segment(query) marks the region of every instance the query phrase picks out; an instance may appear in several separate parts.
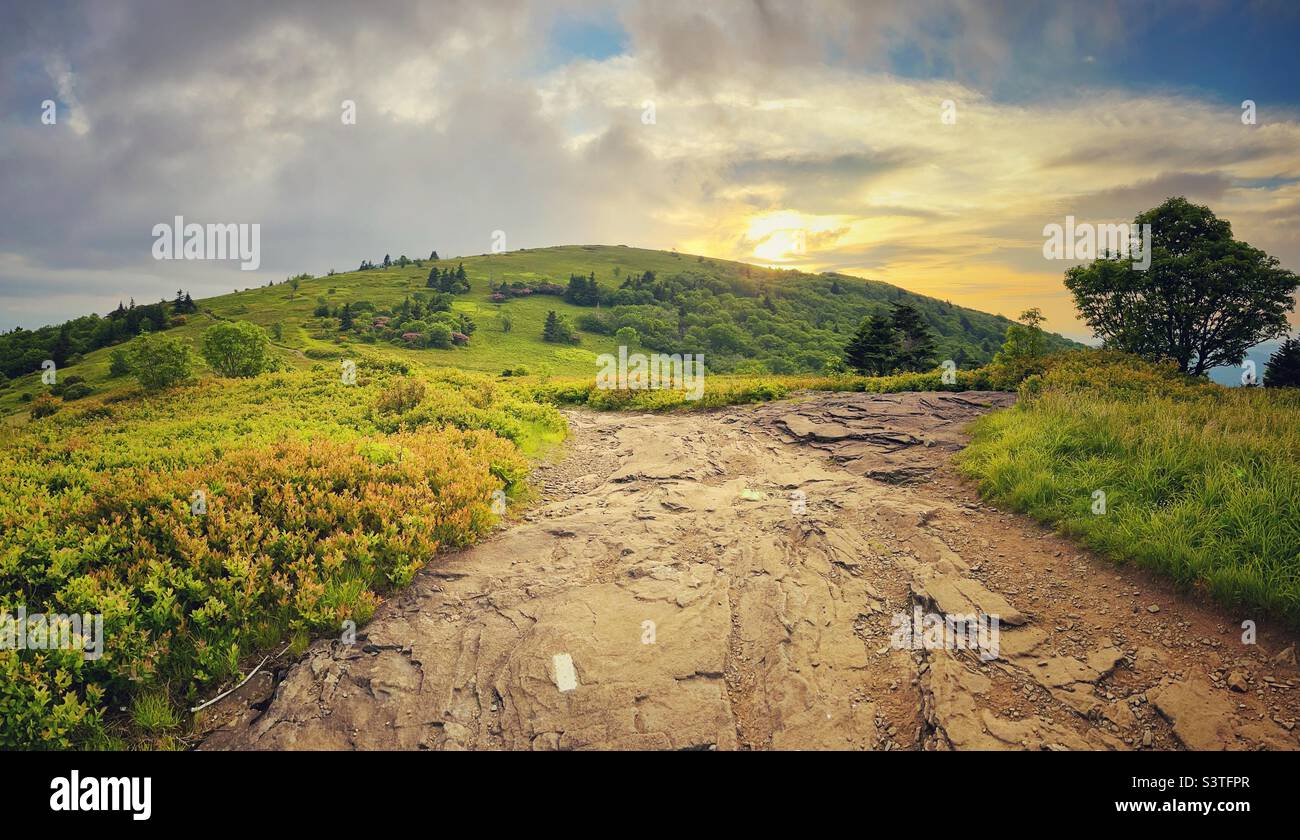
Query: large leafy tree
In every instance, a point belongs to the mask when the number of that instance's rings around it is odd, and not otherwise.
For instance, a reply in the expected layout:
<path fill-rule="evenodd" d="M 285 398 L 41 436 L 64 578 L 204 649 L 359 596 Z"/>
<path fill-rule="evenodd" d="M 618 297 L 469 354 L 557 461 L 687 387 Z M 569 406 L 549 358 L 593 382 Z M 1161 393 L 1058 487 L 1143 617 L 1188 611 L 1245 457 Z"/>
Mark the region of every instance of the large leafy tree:
<path fill-rule="evenodd" d="M 1067 270 L 1065 281 L 1084 320 L 1108 346 L 1150 358 L 1172 358 L 1184 372 L 1201 375 L 1214 366 L 1238 364 L 1250 346 L 1288 332 L 1287 313 L 1295 308 L 1294 293 L 1300 280 L 1265 252 L 1233 238 L 1230 222 L 1218 219 L 1210 209 L 1177 196 L 1135 218 L 1134 225 L 1151 224 L 1151 261 L 1147 271 L 1134 269 L 1132 258 L 1111 256 Z"/>

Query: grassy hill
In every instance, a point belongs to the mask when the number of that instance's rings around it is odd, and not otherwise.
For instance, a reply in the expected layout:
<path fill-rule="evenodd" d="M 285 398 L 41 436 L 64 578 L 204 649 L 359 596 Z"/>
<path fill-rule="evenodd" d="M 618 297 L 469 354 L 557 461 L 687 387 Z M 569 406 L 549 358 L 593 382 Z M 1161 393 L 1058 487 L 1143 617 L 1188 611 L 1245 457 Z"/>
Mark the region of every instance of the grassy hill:
<path fill-rule="evenodd" d="M 839 274 L 810 275 L 697 256 L 619 246 L 565 246 L 432 261 L 303 279 L 296 291 L 286 282 L 198 301 L 198 311 L 167 332 L 196 344 L 203 330 L 219 319 L 244 320 L 270 328 L 281 324 L 277 353 L 286 365 L 303 369 L 362 351 L 394 356 L 423 367 L 449 367 L 492 373 L 523 367 L 532 375 L 583 376 L 594 374 L 596 355 L 617 350 L 616 328 L 630 325 L 637 330 L 639 349 L 703 353 L 708 371 L 754 374 L 820 373 L 828 360 L 840 357 L 843 347 L 863 317 L 905 302 L 918 308 L 936 336 L 940 359 L 952 358 L 964 369 L 987 362 L 1000 345 L 1010 320 L 903 290 L 892 285 Z M 477 328 L 466 345 L 449 349 L 417 348 L 367 335 L 372 319 L 392 314 L 404 301 L 434 296 L 425 284 L 431 267 L 450 268 L 463 264 L 471 291 L 453 296 L 452 313 L 471 317 Z M 603 297 L 631 281 L 642 283 L 641 292 L 624 291 L 625 305 L 576 306 L 555 295 L 533 294 L 493 303 L 491 290 L 502 283 L 535 288 L 548 284 L 566 285 L 572 275 L 595 276 Z M 60 374 L 79 376 L 97 392 L 127 381 L 109 378 L 109 348 L 90 351 Z M 0 395 L 0 411 L 11 413 L 22 407 L 20 395 L 44 390 L 36 373 L 17 376 Z M 543 325 L 551 309 L 568 319 L 580 335 L 579 344 L 567 345 L 543 342 Z M 356 332 L 341 333 L 337 318 L 314 315 L 322 301 L 333 313 L 347 304 L 356 309 Z M 84 318 L 72 332 L 73 349 L 95 324 Z M 1048 341 L 1053 349 L 1075 345 L 1054 334 Z M 13 362 L 17 350 L 5 346 L 0 336 L 0 353 Z M 508 313 L 512 329 L 504 330 L 499 314 Z M 24 361 L 11 375 L 38 367 Z M 647 271 L 654 274 L 654 289 L 643 283 Z"/>

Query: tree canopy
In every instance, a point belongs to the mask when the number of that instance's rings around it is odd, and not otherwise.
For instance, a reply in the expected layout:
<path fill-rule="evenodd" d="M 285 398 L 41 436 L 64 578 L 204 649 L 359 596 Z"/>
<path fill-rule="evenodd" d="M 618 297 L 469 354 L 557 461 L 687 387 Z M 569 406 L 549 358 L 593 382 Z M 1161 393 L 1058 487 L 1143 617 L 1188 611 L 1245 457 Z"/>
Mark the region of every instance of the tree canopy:
<path fill-rule="evenodd" d="M 1135 269 L 1130 258 L 1110 256 L 1067 270 L 1065 281 L 1084 320 L 1108 346 L 1151 359 L 1172 358 L 1182 371 L 1201 376 L 1214 366 L 1238 364 L 1251 346 L 1288 332 L 1287 313 L 1295 308 L 1294 292 L 1300 283 L 1295 274 L 1280 267 L 1277 259 L 1233 237 L 1230 222 L 1217 218 L 1210 209 L 1177 196 L 1135 218 L 1134 225 L 1151 224 L 1151 264 L 1146 271 Z"/>

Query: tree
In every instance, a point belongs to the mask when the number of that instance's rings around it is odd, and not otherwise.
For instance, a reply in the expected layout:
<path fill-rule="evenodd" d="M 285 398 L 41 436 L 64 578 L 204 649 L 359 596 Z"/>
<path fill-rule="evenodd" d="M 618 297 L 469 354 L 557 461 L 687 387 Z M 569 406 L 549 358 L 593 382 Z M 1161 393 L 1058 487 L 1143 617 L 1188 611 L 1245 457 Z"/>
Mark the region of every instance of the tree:
<path fill-rule="evenodd" d="M 1295 309 L 1294 293 L 1300 281 L 1291 271 L 1280 268 L 1276 258 L 1233 238 L 1230 222 L 1218 219 L 1210 209 L 1177 196 L 1135 218 L 1134 225 L 1151 225 L 1150 265 L 1146 271 L 1135 269 L 1131 258 L 1111 255 L 1067 270 L 1065 281 L 1085 322 L 1111 347 L 1153 359 L 1172 358 L 1182 371 L 1201 376 L 1214 366 L 1238 364 L 1252 345 L 1288 332 L 1287 313 Z"/>
<path fill-rule="evenodd" d="M 438 252 L 436 250 L 432 250 L 429 259 L 435 261 L 439 259 Z"/>
<path fill-rule="evenodd" d="M 189 347 L 179 339 L 150 333 L 145 333 L 134 339 L 129 347 L 129 368 L 146 391 L 157 391 L 172 386 L 191 378 L 193 360 Z"/>
<path fill-rule="evenodd" d="M 301 281 L 299 277 L 295 276 L 290 279 L 291 291 L 291 298 L 296 296 L 296 294 L 299 289 Z"/>
<path fill-rule="evenodd" d="M 264 331 L 256 325 L 248 322 L 220 322 L 204 330 L 201 345 L 201 354 L 210 367 L 219 374 L 226 377 L 248 377 L 257 375 L 270 367 L 269 342 Z"/>
<path fill-rule="evenodd" d="M 897 344 L 896 332 L 889 317 L 877 314 L 863 321 L 845 349 L 845 361 L 847 365 L 862 374 L 877 375 L 886 375 L 892 372 L 896 364 Z"/>
<path fill-rule="evenodd" d="M 432 347 L 443 349 L 449 348 L 453 345 L 452 330 L 446 323 L 436 322 L 429 325 L 425 334 L 428 345 Z"/>
<path fill-rule="evenodd" d="M 895 307 L 892 318 L 892 325 L 897 333 L 899 345 L 896 364 L 903 370 L 919 372 L 933 368 L 937 351 L 933 336 L 918 310 L 911 305 L 902 304 Z"/>
<path fill-rule="evenodd" d="M 1269 388 L 1278 387 L 1300 387 L 1300 336 L 1286 338 L 1279 348 L 1271 356 L 1266 367 L 1264 377 L 1264 386 Z"/>
<path fill-rule="evenodd" d="M 125 348 L 119 347 L 113 349 L 110 354 L 109 376 L 114 378 L 126 375 L 130 373 L 130 366 L 128 353 Z"/>
<path fill-rule="evenodd" d="M 68 357 L 72 352 L 72 348 L 70 336 L 70 326 L 65 323 L 60 330 L 57 338 L 51 349 L 51 357 L 58 367 L 66 366 Z"/>
<path fill-rule="evenodd" d="M 558 343 L 571 343 L 574 337 L 572 329 L 566 319 L 552 310 L 548 312 L 543 332 L 543 341 Z"/>
<path fill-rule="evenodd" d="M 498 313 L 498 317 L 501 327 L 501 331 L 508 334 L 511 330 L 513 325 L 512 317 L 506 312 L 502 311 Z"/>
<path fill-rule="evenodd" d="M 555 311 L 549 311 L 544 325 L 543 336 L 544 340 L 550 342 L 559 341 L 559 317 Z"/>
<path fill-rule="evenodd" d="M 994 362 L 1006 362 L 1034 358 L 1044 355 L 1046 351 L 1046 337 L 1041 326 L 1045 319 L 1039 308 L 1033 308 L 1023 311 L 1018 320 L 1022 323 L 1009 326 L 1006 331 L 1004 344 L 994 358 Z"/>
<path fill-rule="evenodd" d="M 340 331 L 348 331 L 353 329 L 354 323 L 350 303 L 345 303 L 339 315 Z"/>
<path fill-rule="evenodd" d="M 385 269 L 391 267 L 392 263 L 390 256 L 391 255 L 385 254 L 382 265 Z"/>

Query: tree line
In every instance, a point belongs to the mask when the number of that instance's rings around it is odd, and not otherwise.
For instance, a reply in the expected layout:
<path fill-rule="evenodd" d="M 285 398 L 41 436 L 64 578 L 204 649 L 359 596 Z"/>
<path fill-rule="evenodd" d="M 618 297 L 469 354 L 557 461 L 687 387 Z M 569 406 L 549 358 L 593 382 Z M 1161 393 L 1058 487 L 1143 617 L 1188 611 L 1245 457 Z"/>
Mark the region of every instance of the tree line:
<path fill-rule="evenodd" d="M 104 318 L 94 314 L 34 330 L 27 330 L 19 327 L 0 335 L 0 374 L 7 378 L 14 378 L 37 371 L 45 360 L 53 360 L 58 367 L 65 367 L 91 351 L 125 342 L 144 331 L 159 332 L 184 322 L 184 316 L 197 312 L 198 308 L 189 293 L 179 289 L 174 300 L 138 306 L 132 298 L 128 306 L 121 303 Z"/>

